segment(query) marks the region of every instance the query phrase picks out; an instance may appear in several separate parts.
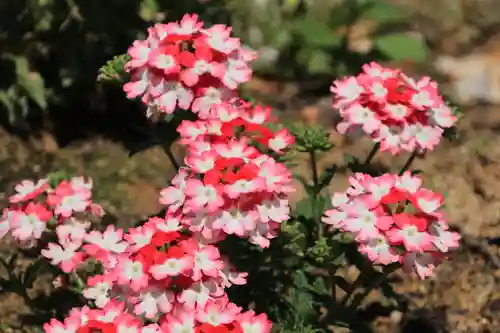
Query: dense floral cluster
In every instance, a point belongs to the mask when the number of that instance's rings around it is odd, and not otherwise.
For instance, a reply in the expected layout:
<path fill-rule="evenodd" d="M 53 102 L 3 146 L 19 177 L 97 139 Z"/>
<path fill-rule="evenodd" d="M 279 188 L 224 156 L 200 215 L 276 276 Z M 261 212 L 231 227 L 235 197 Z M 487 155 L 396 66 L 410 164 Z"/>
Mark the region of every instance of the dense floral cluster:
<path fill-rule="evenodd" d="M 458 247 L 460 237 L 457 233 L 450 231 L 444 215 L 440 210 L 443 200 L 441 195 L 421 187 L 422 179 L 408 171 L 401 176 L 387 174 L 377 177 L 372 177 L 366 174 L 357 173 L 349 179 L 350 187 L 345 193 L 337 193 L 332 196 L 333 209 L 326 211 L 322 221 L 340 231 L 353 233 L 359 243 L 359 251 L 364 254 L 375 264 L 387 265 L 392 263 L 401 262 L 406 269 L 413 270 L 422 278 L 432 275 L 433 269 L 448 251 Z"/>
<path fill-rule="evenodd" d="M 334 94 L 333 107 L 339 111 L 342 120 L 337 127 L 339 132 L 344 133 L 349 129 L 359 127 L 375 141 L 380 143 L 381 151 L 389 151 L 395 154 L 402 150 L 421 152 L 434 149 L 438 144 L 445 128 L 450 128 L 455 124 L 456 120 L 451 108 L 445 104 L 437 89 L 437 84 L 428 77 L 423 77 L 417 82 L 403 74 L 400 70 L 384 68 L 374 62 L 363 66 L 363 72 L 358 75 L 335 81 L 330 89 Z"/>
<path fill-rule="evenodd" d="M 10 198 L 11 206 L 4 213 L 0 228 L 2 238 L 10 231 L 15 238 L 27 245 L 35 245 L 45 231 L 55 231 L 56 241 L 42 242 L 41 254 L 64 272 L 74 277 L 82 267 L 97 267 L 84 282 L 83 294 L 90 306 L 74 309 L 63 322 L 54 319 L 43 327 L 47 333 L 126 332 L 142 333 L 181 332 L 217 332 L 268 333 L 272 325 L 265 314 L 257 315 L 252 311 L 242 312 L 242 308 L 229 301 L 225 289 L 234 284 L 246 284 L 246 273 L 236 272 L 219 251 L 216 242 L 231 234 L 246 238 L 262 247 L 268 246 L 281 222 L 289 218 L 288 194 L 291 190 L 291 175 L 284 165 L 268 154 L 281 154 L 294 139 L 286 130 L 272 131 L 265 124 L 270 121 L 270 109 L 254 107 L 231 96 L 239 83 L 246 81 L 252 76 L 247 64 L 255 54 L 242 48 L 238 39 L 229 36 L 231 29 L 221 25 L 203 29 L 196 15 L 186 15 L 180 22 L 157 25 L 149 30 L 148 40 L 136 41 L 128 52 L 132 59 L 125 65 L 133 79 L 123 87 L 130 98 L 140 96 L 151 112 L 172 113 L 177 107 L 194 111 L 200 120 L 193 122 L 185 121 L 180 125 L 181 143 L 187 146 L 186 167 L 181 168 L 169 187 L 161 191 L 160 202 L 168 206 L 165 216 L 151 218 L 142 225 L 125 231 L 110 224 L 103 232 L 92 226 L 87 214 L 102 216 L 104 210 L 92 202 L 91 183 L 79 178 L 61 182 L 53 189 L 45 179 L 36 183 L 25 181 L 16 187 L 17 193 Z"/>
<path fill-rule="evenodd" d="M 72 235 L 76 237 L 84 236 L 85 230 L 91 223 L 85 222 L 89 216 L 93 215 L 99 217 L 105 213 L 99 205 L 92 202 L 92 181 L 86 181 L 82 176 L 60 182 L 55 188 L 50 186 L 47 179 L 42 179 L 37 182 L 26 180 L 15 186 L 16 193 L 9 198 L 10 207 L 4 210 L 2 219 L 0 223 L 0 239 L 10 232 L 14 238 L 23 246 L 29 247 L 35 245 L 37 240 L 41 238 L 45 231 L 56 229 L 61 237 Z M 65 243 L 67 251 L 80 246 L 74 243 Z"/>
<path fill-rule="evenodd" d="M 241 308 L 229 302 L 226 297 L 218 300 L 209 302 L 205 309 L 194 311 L 187 311 L 181 308 L 176 308 L 156 323 L 143 324 L 143 321 L 127 312 L 122 303 L 111 303 L 102 309 L 94 309 L 87 306 L 80 308 L 71 309 L 69 316 L 62 322 L 55 319 L 44 325 L 45 333 L 119 333 L 124 332 L 129 333 L 185 333 L 239 333 L 270 332 L 270 323 L 264 314 L 256 315 L 254 311 L 241 312 Z"/>
<path fill-rule="evenodd" d="M 263 247 L 269 246 L 269 240 L 275 236 L 280 223 L 289 219 L 289 206 L 286 194 L 293 190 L 291 184 L 292 176 L 284 165 L 265 153 L 269 151 L 279 154 L 293 141 L 293 137 L 284 129 L 274 132 L 267 127 L 270 115 L 270 108 L 254 107 L 248 103 L 232 101 L 220 105 L 213 111 L 208 119 L 193 121 L 183 121 L 178 130 L 181 135 L 181 142 L 187 146 L 188 150 L 185 161 L 189 169 L 182 169 L 172 182 L 172 186 L 164 189 L 161 193 L 160 203 L 167 205 L 169 213 L 175 215 L 193 232 L 199 233 L 206 241 L 213 241 L 230 234 L 249 238 L 250 242 Z M 261 145 L 259 150 L 256 145 Z"/>
<path fill-rule="evenodd" d="M 190 110 L 197 114 L 199 118 L 206 118 L 213 107 L 218 105 L 223 101 L 235 95 L 235 90 L 239 84 L 250 80 L 252 71 L 247 64 L 256 58 L 256 53 L 243 47 L 238 38 L 231 37 L 231 28 L 224 25 L 217 24 L 209 28 L 203 28 L 204 23 L 198 20 L 198 14 L 184 16 L 180 22 L 173 22 L 166 24 L 158 24 L 148 30 L 148 36 L 146 40 L 134 42 L 128 53 L 131 59 L 126 65 L 126 69 L 131 75 L 132 81 L 124 85 L 124 89 L 127 94 L 128 98 L 142 97 L 142 101 L 148 106 L 148 115 L 159 113 L 172 114 L 177 107 L 184 110 Z"/>
<path fill-rule="evenodd" d="M 269 332 L 270 324 L 265 315 L 256 316 L 253 312 L 241 313 L 242 309 L 229 301 L 224 289 L 234 284 L 246 284 L 246 274 L 234 271 L 215 246 L 203 244 L 197 239 L 188 234 L 183 233 L 178 219 L 168 216 L 164 218 L 153 217 L 142 226 L 130 229 L 125 233 L 111 225 L 103 232 L 92 230 L 84 236 L 85 243 L 82 248 L 84 256 L 99 261 L 104 273 L 91 276 L 83 293 L 84 297 L 91 301 L 99 310 L 91 310 L 86 307 L 79 310 L 78 314 L 70 315 L 63 324 L 55 320 L 45 326 L 46 333 L 57 332 L 57 328 L 63 326 L 71 333 L 70 327 L 77 327 L 80 331 L 109 328 L 109 332 L 174 332 L 185 331 L 220 332 L 235 331 L 248 332 L 253 329 L 259 332 Z M 156 324 L 143 326 L 148 320 Z M 62 258 L 51 257 L 61 263 Z"/>
<path fill-rule="evenodd" d="M 91 228 L 91 222 L 82 218 L 85 214 L 104 215 L 101 207 L 92 202 L 91 182 L 85 182 L 82 177 L 62 181 L 53 189 L 45 179 L 38 182 L 24 181 L 16 187 L 17 193 L 10 197 L 11 206 L 5 211 L 1 224 L 3 237 L 9 232 L 25 246 L 35 245 L 46 231 L 55 231 L 57 242 L 50 242 L 40 253 L 67 274 L 76 272 L 89 261 L 99 264 L 101 272 L 88 277 L 83 294 L 97 309 L 86 307 L 73 310 L 64 322 L 53 320 L 43 327 L 47 333 L 73 333 L 92 332 L 99 329 L 103 332 L 195 332 L 249 332 L 268 333 L 271 325 L 265 314 L 257 315 L 252 311 L 242 312 L 242 309 L 228 300 L 225 289 L 234 284 L 246 284 L 246 274 L 235 271 L 214 245 L 206 244 L 197 237 L 183 229 L 179 216 L 168 213 L 165 217 L 151 217 L 144 225 L 124 231 L 110 224 L 103 232 Z M 148 321 L 154 324 L 144 326 Z"/>
<path fill-rule="evenodd" d="M 40 245 L 41 255 L 73 279 L 78 279 L 83 267 L 88 275 L 81 291 L 88 305 L 73 309 L 63 322 L 53 319 L 43 327 L 46 333 L 270 333 L 271 324 L 266 315 L 248 311 L 230 302 L 225 289 L 233 285 L 245 285 L 247 274 L 236 271 L 219 251 L 217 243 L 229 235 L 235 235 L 263 248 L 269 246 L 281 224 L 290 218 L 288 196 L 293 190 L 291 173 L 279 159 L 295 139 L 286 129 L 273 126 L 269 108 L 252 105 L 239 99 L 236 93 L 238 85 L 249 80 L 252 72 L 248 65 L 256 56 L 253 51 L 243 48 L 238 39 L 230 36 L 231 28 L 221 25 L 205 28 L 196 15 L 185 15 L 180 22 L 156 25 L 149 29 L 147 40 L 133 42 L 126 67 L 132 79 L 123 86 L 129 98 L 141 97 L 148 108 L 147 114 L 171 114 L 178 108 L 194 112 L 198 116 L 196 121 L 184 120 L 177 129 L 181 144 L 188 148 L 184 163 L 169 185 L 160 192 L 159 202 L 167 207 L 165 215 L 150 218 L 144 224 L 125 230 L 109 225 L 103 231 L 93 219 L 103 216 L 104 210 L 92 200 L 92 182 L 81 177 L 55 182 L 50 177 L 36 182 L 26 180 L 16 186 L 16 193 L 9 198 L 10 207 L 4 210 L 0 223 L 0 239 L 10 233 L 21 246 Z M 322 220 L 334 230 L 353 233 L 361 251 L 375 264 L 401 263 L 406 269 L 415 271 L 421 278 L 431 275 L 433 269 L 449 250 L 458 247 L 459 235 L 450 231 L 440 208 L 443 200 L 440 195 L 421 187 L 422 179 L 407 172 L 400 176 L 388 174 L 376 177 L 358 173 L 350 178 L 350 188 L 344 193 L 335 193 L 332 198 L 333 209 L 326 211 Z M 432 149 L 438 144 L 444 128 L 452 127 L 456 119 L 437 92 L 436 84 L 427 77 L 415 82 L 397 70 L 387 69 L 374 63 L 364 66 L 363 74 L 335 82 L 332 91 L 336 94 L 334 105 L 344 119 L 338 128 L 342 132 L 359 125 L 384 149 L 396 153 L 403 150 L 420 152 Z"/>

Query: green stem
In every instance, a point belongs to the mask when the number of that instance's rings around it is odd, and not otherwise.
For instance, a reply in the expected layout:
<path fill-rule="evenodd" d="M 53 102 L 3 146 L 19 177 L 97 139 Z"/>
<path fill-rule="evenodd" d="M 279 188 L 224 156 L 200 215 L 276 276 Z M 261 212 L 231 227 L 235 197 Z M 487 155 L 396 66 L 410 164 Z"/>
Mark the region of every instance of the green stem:
<path fill-rule="evenodd" d="M 414 150 L 408 159 L 405 164 L 402 168 L 399 173 L 400 176 L 404 174 L 410 167 L 413 162 L 417 156 L 417 152 L 415 151 Z"/>
<path fill-rule="evenodd" d="M 380 148 L 380 143 L 376 143 L 373 147 L 366 159 L 365 158 L 364 165 L 369 165 L 379 150 Z"/>
<path fill-rule="evenodd" d="M 312 176 L 313 184 L 316 190 L 314 191 L 315 195 L 318 195 L 317 190 L 319 186 L 319 179 L 317 167 L 317 163 L 316 152 L 313 150 L 309 152 L 311 164 L 312 172 Z"/>
<path fill-rule="evenodd" d="M 362 293 L 356 295 L 353 299 L 349 307 L 353 312 L 361 305 L 363 301 L 372 291 L 378 287 L 395 271 L 400 268 L 400 264 L 393 264 L 386 267 L 382 273 L 372 280 L 370 284 L 366 287 Z"/>
<path fill-rule="evenodd" d="M 315 199 L 318 197 L 319 193 L 320 189 L 321 190 L 319 182 L 319 178 L 317 164 L 317 156 L 315 150 L 310 150 L 309 153 L 311 165 L 312 173 L 312 177 L 314 189 L 313 194 Z M 324 233 L 324 227 L 323 223 L 319 220 L 317 233 L 318 239 L 322 237 Z M 319 215 L 323 212 L 317 212 L 316 209 L 316 205 L 314 205 L 314 212 L 313 212 L 315 217 L 319 218 Z"/>
<path fill-rule="evenodd" d="M 162 145 L 163 149 L 173 166 L 176 170 L 177 171 L 179 170 L 180 166 L 176 160 L 173 154 L 171 149 L 171 145 Z"/>

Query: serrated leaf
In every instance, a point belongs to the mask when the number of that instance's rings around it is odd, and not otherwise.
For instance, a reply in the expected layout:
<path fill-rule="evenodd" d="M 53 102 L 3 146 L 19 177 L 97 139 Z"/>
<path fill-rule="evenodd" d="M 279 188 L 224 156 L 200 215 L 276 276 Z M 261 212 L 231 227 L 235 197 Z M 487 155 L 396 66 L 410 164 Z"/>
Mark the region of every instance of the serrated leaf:
<path fill-rule="evenodd" d="M 100 68 L 98 73 L 97 80 L 99 82 L 109 83 L 120 84 L 124 83 L 127 79 L 128 75 L 125 70 L 125 64 L 129 61 L 130 57 L 128 54 L 123 54 L 116 56 L 112 59 L 107 61 L 105 65 Z"/>
<path fill-rule="evenodd" d="M 15 56 L 11 58 L 15 61 L 17 78 L 17 82 L 19 86 L 28 97 L 32 100 L 42 109 L 46 109 L 47 105 L 46 92 L 43 77 L 37 72 L 30 70 L 29 63 L 26 57 L 20 56 Z"/>
<path fill-rule="evenodd" d="M 422 62 L 426 60 L 428 56 L 428 49 L 423 39 L 406 33 L 394 33 L 389 35 L 379 36 L 374 39 L 374 46 L 392 60 L 399 61 L 410 60 L 416 62 Z"/>

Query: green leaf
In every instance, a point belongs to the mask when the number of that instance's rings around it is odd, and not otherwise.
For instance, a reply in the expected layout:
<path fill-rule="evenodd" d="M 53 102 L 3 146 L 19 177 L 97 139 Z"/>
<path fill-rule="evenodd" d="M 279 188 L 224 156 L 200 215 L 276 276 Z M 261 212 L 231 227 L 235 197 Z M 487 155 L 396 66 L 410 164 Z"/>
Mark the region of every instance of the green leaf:
<path fill-rule="evenodd" d="M 397 22 L 405 21 L 409 15 L 405 9 L 400 6 L 389 3 L 387 0 L 377 0 L 373 5 L 362 14 L 361 19 L 374 20 L 381 24 Z"/>
<path fill-rule="evenodd" d="M 298 35 L 303 38 L 306 44 L 306 47 L 332 47 L 340 45 L 341 41 L 340 36 L 336 35 L 332 29 L 324 22 L 320 22 L 312 18 L 308 18 L 304 19 L 295 21 L 293 27 L 293 31 Z"/>
<path fill-rule="evenodd" d="M 0 103 L 6 108 L 9 113 L 13 111 L 15 107 L 14 102 L 14 101 L 8 91 L 0 91 Z"/>
<path fill-rule="evenodd" d="M 324 279 L 320 277 L 317 277 L 313 283 L 312 286 L 313 291 L 321 295 L 329 295 L 329 293 L 325 283 Z"/>
<path fill-rule="evenodd" d="M 127 54 L 123 54 L 114 57 L 113 59 L 107 61 L 105 65 L 100 68 L 98 73 L 97 80 L 99 82 L 109 83 L 116 84 L 123 84 L 127 79 L 128 75 L 125 70 L 125 64 L 130 60 L 130 56 Z"/>
<path fill-rule="evenodd" d="M 407 60 L 411 60 L 415 62 L 422 62 L 426 60 L 428 56 L 428 49 L 423 39 L 406 33 L 396 33 L 387 35 L 375 37 L 374 44 L 377 49 L 382 52 L 388 57 L 393 60 L 400 61 Z"/>
<path fill-rule="evenodd" d="M 294 285 L 298 288 L 304 289 L 305 288 L 309 288 L 310 286 L 306 276 L 303 271 L 297 271 L 294 277 Z"/>
<path fill-rule="evenodd" d="M 67 181 L 71 179 L 72 175 L 68 172 L 64 170 L 60 170 L 49 173 L 47 176 L 49 185 L 53 188 L 54 188 L 59 185 L 62 181 Z"/>
<path fill-rule="evenodd" d="M 313 298 L 311 294 L 302 290 L 293 288 L 290 291 L 288 296 L 286 296 L 286 299 L 295 310 L 297 316 L 299 316 L 302 320 L 306 320 L 311 317 L 315 315 L 314 305 Z"/>
<path fill-rule="evenodd" d="M 319 196 L 315 197 L 311 195 L 303 199 L 297 203 L 295 210 L 297 216 L 302 216 L 308 219 L 312 219 L 319 218 L 323 213 L 328 204 L 329 199 L 325 196 Z"/>
<path fill-rule="evenodd" d="M 42 109 L 46 109 L 47 105 L 46 92 L 43 77 L 37 72 L 30 70 L 29 63 L 26 57 L 20 56 L 13 56 L 12 58 L 15 62 L 17 78 L 17 82 L 19 86 L 28 97 L 32 100 Z"/>

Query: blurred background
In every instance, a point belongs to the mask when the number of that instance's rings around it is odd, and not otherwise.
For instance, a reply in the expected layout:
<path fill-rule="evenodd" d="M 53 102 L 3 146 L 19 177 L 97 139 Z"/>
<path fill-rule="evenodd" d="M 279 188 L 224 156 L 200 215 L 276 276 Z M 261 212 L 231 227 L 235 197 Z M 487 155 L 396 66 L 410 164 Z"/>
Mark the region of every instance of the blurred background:
<path fill-rule="evenodd" d="M 382 314 L 373 320 L 376 332 L 399 332 L 408 326 L 414 332 L 500 332 L 500 280 L 497 239 L 500 234 L 500 69 L 500 12 L 497 0 L 119 0 L 2 0 L 0 4 L 0 190 L 6 190 L 21 179 L 41 177 L 49 172 L 59 170 L 93 177 L 97 200 L 123 225 L 158 211 L 157 192 L 172 176 L 171 166 L 161 150 L 153 148 L 129 158 L 128 151 L 145 137 L 146 120 L 138 104 L 126 100 L 120 88 L 101 84 L 96 80 L 99 68 L 114 56 L 125 52 L 134 39 L 145 37 L 146 28 L 154 23 L 179 19 L 184 13 L 198 13 L 207 24 L 218 23 L 230 24 L 235 34 L 260 53 L 260 59 L 254 64 L 255 76 L 243 89 L 243 94 L 273 106 L 280 119 L 318 123 L 333 128 L 334 118 L 330 106 L 329 86 L 336 77 L 357 73 L 363 63 L 374 60 L 402 68 L 410 75 L 429 74 L 438 81 L 444 94 L 464 112 L 465 116 L 459 127 L 459 140 L 445 144 L 415 165 L 424 171 L 428 185 L 447 194 L 447 207 L 452 223 L 472 239 L 452 263 L 440 269 L 437 280 L 424 283 L 403 281 L 398 287 L 401 292 L 411 295 L 413 302 L 405 313 Z M 370 147 L 369 140 L 344 138 L 331 134 L 336 147 L 334 153 L 322 157 L 322 166 L 341 160 L 344 153 L 366 154 Z M 24 308 L 12 295 L 0 295 L 0 324 L 19 321 Z M 381 155 L 378 163 L 392 165 L 403 162 L 406 156 L 394 159 Z M 332 190 L 341 190 L 345 184 L 345 174 L 332 185 Z"/>

